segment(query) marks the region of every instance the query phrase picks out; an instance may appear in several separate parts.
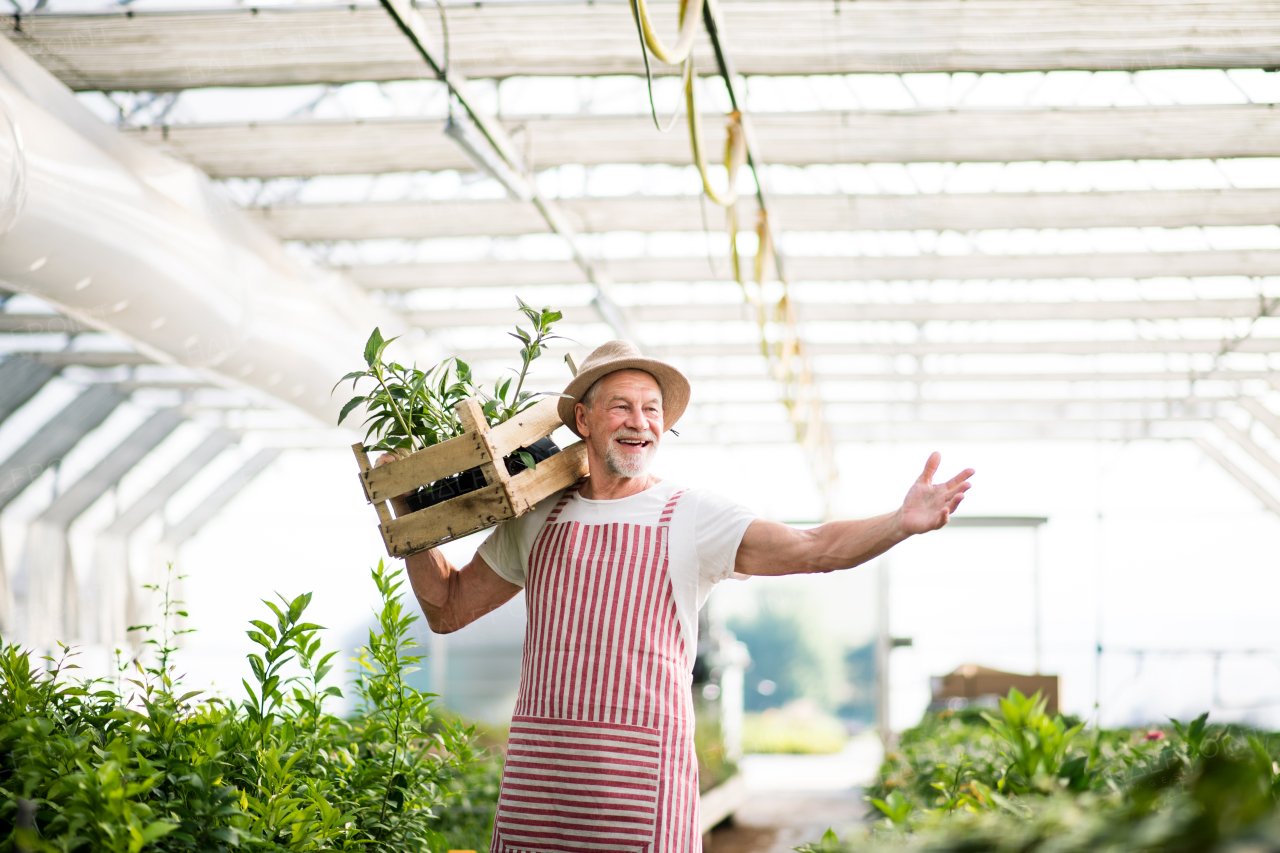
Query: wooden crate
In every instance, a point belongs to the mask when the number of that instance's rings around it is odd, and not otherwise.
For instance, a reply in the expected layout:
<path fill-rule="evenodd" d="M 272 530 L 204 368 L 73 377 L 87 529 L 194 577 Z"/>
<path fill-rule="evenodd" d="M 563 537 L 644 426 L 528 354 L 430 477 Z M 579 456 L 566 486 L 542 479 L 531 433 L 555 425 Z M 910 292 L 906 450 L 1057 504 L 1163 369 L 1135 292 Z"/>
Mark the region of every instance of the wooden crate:
<path fill-rule="evenodd" d="M 514 451 L 550 434 L 563 424 L 557 412 L 557 398 L 551 396 L 496 427 L 490 428 L 476 399 L 463 400 L 456 408 L 465 433 L 378 467 L 372 467 L 361 443 L 353 445 L 366 497 L 378 513 L 379 525 L 389 555 L 403 557 L 493 526 L 502 521 L 523 515 L 549 496 L 573 484 L 588 472 L 585 443 L 578 441 L 530 469 L 510 476 L 503 460 Z M 398 496 L 477 466 L 483 471 L 486 487 L 413 512 Z"/>

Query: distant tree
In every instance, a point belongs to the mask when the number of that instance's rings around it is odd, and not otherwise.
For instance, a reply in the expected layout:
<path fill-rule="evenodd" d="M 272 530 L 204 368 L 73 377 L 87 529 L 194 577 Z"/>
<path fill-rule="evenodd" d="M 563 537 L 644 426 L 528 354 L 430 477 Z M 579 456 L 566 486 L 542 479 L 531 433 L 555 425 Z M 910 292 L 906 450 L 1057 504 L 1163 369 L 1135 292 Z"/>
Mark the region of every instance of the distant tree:
<path fill-rule="evenodd" d="M 874 722 L 876 709 L 876 666 L 875 643 L 871 642 L 864 645 L 848 649 L 844 656 L 844 665 L 847 699 L 836 709 L 839 717 L 869 723 Z"/>
<path fill-rule="evenodd" d="M 748 648 L 753 662 L 746 676 L 745 707 L 748 712 L 780 707 L 795 699 L 807 698 L 830 710 L 839 674 L 833 670 L 812 619 L 804 619 L 802 607 L 795 601 L 763 597 L 754 616 L 731 618 L 727 626 Z"/>

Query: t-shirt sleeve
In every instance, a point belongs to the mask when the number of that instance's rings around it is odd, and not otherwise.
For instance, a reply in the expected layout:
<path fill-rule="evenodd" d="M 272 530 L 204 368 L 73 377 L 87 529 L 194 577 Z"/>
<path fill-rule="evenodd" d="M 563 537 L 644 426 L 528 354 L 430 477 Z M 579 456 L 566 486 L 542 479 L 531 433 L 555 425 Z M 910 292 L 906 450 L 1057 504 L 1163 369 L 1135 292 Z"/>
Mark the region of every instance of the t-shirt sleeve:
<path fill-rule="evenodd" d="M 547 519 L 562 495 L 563 490 L 546 498 L 531 511 L 519 517 L 499 523 L 491 534 L 476 551 L 492 569 L 502 578 L 521 587 L 525 587 L 529 563 L 529 558 L 538 535 Z"/>
<path fill-rule="evenodd" d="M 742 506 L 713 493 L 699 490 L 697 508 L 695 537 L 700 580 L 705 583 L 715 583 L 733 576 L 737 550 L 748 527 L 757 517 L 755 513 Z"/>
<path fill-rule="evenodd" d="M 491 568 L 502 578 L 521 587 L 525 587 L 527 571 L 527 552 L 521 543 L 526 537 L 522 535 L 525 524 L 530 515 L 527 515 L 499 523 L 491 534 L 479 547 L 478 553 Z"/>

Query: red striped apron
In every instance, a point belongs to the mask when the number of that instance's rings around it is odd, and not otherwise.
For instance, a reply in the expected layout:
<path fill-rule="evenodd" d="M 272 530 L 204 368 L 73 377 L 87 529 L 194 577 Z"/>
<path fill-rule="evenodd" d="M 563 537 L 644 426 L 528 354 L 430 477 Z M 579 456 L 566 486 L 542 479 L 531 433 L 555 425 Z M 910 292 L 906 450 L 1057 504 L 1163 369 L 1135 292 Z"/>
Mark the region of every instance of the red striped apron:
<path fill-rule="evenodd" d="M 561 522 L 557 520 L 574 493 L 571 489 L 556 503 L 532 549 L 526 583 L 528 619 L 523 652 L 522 673 L 495 822 L 491 853 L 578 853 L 582 851 L 701 853 L 690 667 L 668 571 L 669 524 L 682 491 L 671 496 L 655 525 Z"/>

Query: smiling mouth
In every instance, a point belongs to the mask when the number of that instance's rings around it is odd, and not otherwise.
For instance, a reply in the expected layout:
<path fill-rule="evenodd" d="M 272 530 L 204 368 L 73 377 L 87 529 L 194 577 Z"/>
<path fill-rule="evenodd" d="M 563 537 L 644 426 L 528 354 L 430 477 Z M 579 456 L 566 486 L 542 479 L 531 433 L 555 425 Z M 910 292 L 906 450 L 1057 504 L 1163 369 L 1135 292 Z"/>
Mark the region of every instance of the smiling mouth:
<path fill-rule="evenodd" d="M 628 447 L 638 449 L 643 449 L 649 446 L 651 442 L 641 439 L 616 439 L 617 443 L 621 444 Z"/>

